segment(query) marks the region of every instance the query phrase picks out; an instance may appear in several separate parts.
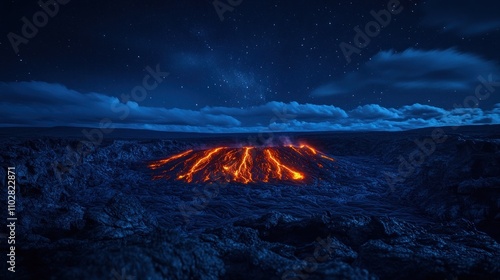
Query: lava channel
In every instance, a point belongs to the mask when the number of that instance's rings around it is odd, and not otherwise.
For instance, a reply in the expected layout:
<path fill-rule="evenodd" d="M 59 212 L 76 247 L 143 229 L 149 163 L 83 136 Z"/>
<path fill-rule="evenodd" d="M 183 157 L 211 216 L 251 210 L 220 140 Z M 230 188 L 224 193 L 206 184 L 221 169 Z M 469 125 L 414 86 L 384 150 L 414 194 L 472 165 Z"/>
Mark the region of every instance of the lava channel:
<path fill-rule="evenodd" d="M 298 182 L 306 180 L 309 175 L 312 166 L 323 168 L 326 160 L 333 163 L 334 159 L 308 145 L 303 144 L 298 146 L 292 145 L 273 147 L 241 147 L 237 148 L 227 147 L 218 147 L 202 150 L 188 150 L 164 159 L 153 161 L 147 166 L 151 169 L 160 172 L 152 179 L 173 179 L 193 183 L 210 182 L 214 181 L 237 182 L 245 184 L 261 182 L 293 181 Z"/>

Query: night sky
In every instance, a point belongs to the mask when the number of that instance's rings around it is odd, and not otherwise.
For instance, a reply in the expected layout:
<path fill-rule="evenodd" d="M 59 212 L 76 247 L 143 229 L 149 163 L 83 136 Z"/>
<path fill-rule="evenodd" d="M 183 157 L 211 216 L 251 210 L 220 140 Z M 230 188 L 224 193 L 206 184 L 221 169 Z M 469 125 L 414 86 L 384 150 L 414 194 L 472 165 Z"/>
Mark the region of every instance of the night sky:
<path fill-rule="evenodd" d="M 431 126 L 500 123 L 500 2 L 492 0 L 476 1 L 431 0 L 427 1 L 394 0 L 380 1 L 263 1 L 238 0 L 202 1 L 156 1 L 150 0 L 94 1 L 59 0 L 58 12 L 48 0 L 45 9 L 34 1 L 9 1 L 1 2 L 0 77 L 0 122 L 2 126 L 98 126 L 102 120 L 110 120 L 115 127 L 140 128 L 173 131 L 234 132 L 270 130 L 296 131 L 313 130 L 397 130 Z"/>

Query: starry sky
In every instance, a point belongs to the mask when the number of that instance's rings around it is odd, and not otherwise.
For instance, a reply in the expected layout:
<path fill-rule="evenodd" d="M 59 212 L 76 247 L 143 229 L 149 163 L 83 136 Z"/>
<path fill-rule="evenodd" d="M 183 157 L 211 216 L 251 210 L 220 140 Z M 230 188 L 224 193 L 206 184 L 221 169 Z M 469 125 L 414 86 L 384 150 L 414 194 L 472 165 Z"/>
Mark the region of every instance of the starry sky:
<path fill-rule="evenodd" d="M 180 131 L 219 132 L 243 132 L 267 129 L 285 131 L 324 130 L 399 130 L 431 126 L 500 123 L 500 2 L 492 0 L 466 1 L 441 0 L 327 1 L 244 0 L 188 1 L 127 0 L 117 1 L 82 1 L 68 0 L 48 1 L 7 0 L 0 3 L 0 62 L 0 122 L 2 126 L 98 126 L 103 119 L 109 120 L 117 127 Z"/>

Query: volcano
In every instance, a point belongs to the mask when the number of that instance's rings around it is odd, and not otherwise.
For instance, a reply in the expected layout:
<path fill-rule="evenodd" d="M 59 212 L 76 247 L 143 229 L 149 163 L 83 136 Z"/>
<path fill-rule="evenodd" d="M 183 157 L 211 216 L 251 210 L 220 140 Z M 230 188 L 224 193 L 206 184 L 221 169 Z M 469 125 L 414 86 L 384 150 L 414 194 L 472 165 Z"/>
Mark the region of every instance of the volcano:
<path fill-rule="evenodd" d="M 240 147 L 220 147 L 198 150 L 188 150 L 171 156 L 167 158 L 151 162 L 148 167 L 153 170 L 160 171 L 152 179 L 180 180 L 189 183 L 218 182 L 237 182 L 245 184 L 251 183 L 284 181 L 299 182 L 307 181 L 314 170 L 323 167 L 336 160 L 305 143 L 300 145 L 294 145 L 263 147 L 248 146 Z"/>

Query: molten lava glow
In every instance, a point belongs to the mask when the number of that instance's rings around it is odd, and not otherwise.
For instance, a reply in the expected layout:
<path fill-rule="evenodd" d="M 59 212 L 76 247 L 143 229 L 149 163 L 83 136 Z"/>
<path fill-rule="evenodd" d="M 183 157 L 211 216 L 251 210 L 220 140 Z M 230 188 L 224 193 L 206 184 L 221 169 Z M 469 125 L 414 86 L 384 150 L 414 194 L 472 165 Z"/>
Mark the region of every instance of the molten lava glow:
<path fill-rule="evenodd" d="M 240 182 L 245 184 L 259 182 L 288 181 L 302 181 L 307 178 L 306 173 L 314 166 L 322 168 L 326 163 L 322 160 L 334 161 L 334 159 L 307 145 L 294 146 L 290 145 L 283 147 L 244 147 L 240 148 L 222 147 L 196 151 L 190 150 L 177 154 L 165 159 L 154 161 L 147 166 L 152 170 L 161 170 L 161 174 L 154 176 L 153 179 L 174 179 L 192 183 L 199 183 L 213 181 Z"/>
<path fill-rule="evenodd" d="M 152 169 L 156 169 L 168 163 L 169 162 L 182 157 L 192 152 L 194 150 L 189 150 L 187 151 L 177 155 L 172 156 L 172 157 L 154 162 L 149 165 L 150 168 Z"/>
<path fill-rule="evenodd" d="M 278 177 L 281 179 L 283 177 L 282 173 L 282 169 L 283 169 L 290 173 L 291 177 L 295 180 L 299 180 L 304 178 L 304 175 L 299 172 L 293 170 L 287 166 L 283 164 L 273 156 L 273 151 L 270 149 L 265 149 L 265 151 L 269 160 L 275 165 L 277 171 Z"/>

